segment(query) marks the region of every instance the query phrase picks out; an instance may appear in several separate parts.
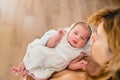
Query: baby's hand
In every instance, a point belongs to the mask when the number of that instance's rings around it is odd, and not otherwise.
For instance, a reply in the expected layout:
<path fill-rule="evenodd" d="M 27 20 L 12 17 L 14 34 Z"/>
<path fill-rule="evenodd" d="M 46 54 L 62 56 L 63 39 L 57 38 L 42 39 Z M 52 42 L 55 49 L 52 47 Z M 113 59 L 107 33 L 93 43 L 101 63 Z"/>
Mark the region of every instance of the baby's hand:
<path fill-rule="evenodd" d="M 80 69 L 85 70 L 87 69 L 87 66 L 88 62 L 84 60 L 82 60 L 79 62 L 80 68 Z"/>
<path fill-rule="evenodd" d="M 58 29 L 58 34 L 57 34 L 60 39 L 62 38 L 66 31 L 62 28 Z"/>

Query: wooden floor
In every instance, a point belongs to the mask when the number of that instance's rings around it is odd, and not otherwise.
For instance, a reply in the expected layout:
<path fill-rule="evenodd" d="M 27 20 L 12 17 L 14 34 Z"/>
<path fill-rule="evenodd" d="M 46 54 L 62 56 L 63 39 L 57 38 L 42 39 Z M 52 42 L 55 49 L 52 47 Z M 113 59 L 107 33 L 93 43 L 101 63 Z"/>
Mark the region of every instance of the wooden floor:
<path fill-rule="evenodd" d="M 78 21 L 86 21 L 89 16 L 96 11 L 102 8 L 107 7 L 120 7 L 120 1 L 118 0 L 0 0 L 0 80 L 19 80 L 20 75 L 16 77 L 11 72 L 11 67 L 13 66 L 17 66 L 22 60 L 24 55 L 25 55 L 27 44 L 36 38 L 40 38 L 44 33 L 50 29 L 56 29 L 60 27 L 67 27 L 71 24 Z"/>

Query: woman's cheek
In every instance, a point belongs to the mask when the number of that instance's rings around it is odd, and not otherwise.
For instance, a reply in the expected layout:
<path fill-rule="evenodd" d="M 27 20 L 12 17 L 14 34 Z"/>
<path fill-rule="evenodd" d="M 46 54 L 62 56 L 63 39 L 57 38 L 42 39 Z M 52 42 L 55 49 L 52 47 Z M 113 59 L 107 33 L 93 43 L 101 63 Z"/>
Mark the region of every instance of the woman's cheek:
<path fill-rule="evenodd" d="M 91 50 L 91 55 L 92 57 L 95 61 L 96 62 L 100 65 L 103 66 L 104 66 L 104 65 L 108 60 L 107 51 L 108 53 L 107 49 L 104 44 L 98 43 L 94 42 L 96 43 L 93 43 Z"/>
<path fill-rule="evenodd" d="M 101 53 L 99 44 L 96 42 L 94 42 L 91 49 L 91 55 L 96 62 L 98 62 L 100 57 L 101 57 L 100 54 Z"/>

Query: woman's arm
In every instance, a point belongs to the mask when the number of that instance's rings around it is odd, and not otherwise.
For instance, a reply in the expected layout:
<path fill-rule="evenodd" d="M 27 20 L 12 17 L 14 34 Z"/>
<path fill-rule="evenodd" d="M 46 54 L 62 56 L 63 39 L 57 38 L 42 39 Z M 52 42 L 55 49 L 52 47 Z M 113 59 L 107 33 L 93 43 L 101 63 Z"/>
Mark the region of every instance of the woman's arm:
<path fill-rule="evenodd" d="M 67 70 L 63 70 L 63 71 L 56 73 L 48 80 L 92 80 L 87 74 L 85 71 L 75 71 Z"/>

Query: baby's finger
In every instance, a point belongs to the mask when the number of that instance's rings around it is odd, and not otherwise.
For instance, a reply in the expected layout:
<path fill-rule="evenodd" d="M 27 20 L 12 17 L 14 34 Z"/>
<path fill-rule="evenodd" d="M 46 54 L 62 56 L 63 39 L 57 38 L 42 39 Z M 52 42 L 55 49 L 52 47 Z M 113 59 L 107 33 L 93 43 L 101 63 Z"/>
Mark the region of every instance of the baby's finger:
<path fill-rule="evenodd" d="M 24 70 L 22 73 L 23 78 L 25 78 L 27 75 L 28 74 L 27 70 Z"/>

